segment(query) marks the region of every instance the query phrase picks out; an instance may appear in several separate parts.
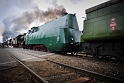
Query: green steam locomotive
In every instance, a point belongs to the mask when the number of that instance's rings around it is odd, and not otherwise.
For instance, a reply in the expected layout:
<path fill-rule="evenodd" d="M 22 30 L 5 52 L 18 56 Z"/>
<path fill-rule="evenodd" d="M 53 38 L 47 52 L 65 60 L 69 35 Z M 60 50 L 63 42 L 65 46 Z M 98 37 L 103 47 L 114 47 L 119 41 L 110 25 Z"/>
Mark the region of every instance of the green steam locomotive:
<path fill-rule="evenodd" d="M 45 24 L 38 27 L 34 27 L 29 30 L 25 37 L 25 40 L 24 45 L 26 45 L 22 48 L 27 48 L 37 50 L 45 51 L 60 52 L 70 52 L 74 54 L 75 53 L 78 51 L 79 51 L 80 43 L 80 37 L 82 33 L 79 29 L 77 21 L 75 14 L 66 14 L 68 13 L 65 14 L 61 17 Z"/>

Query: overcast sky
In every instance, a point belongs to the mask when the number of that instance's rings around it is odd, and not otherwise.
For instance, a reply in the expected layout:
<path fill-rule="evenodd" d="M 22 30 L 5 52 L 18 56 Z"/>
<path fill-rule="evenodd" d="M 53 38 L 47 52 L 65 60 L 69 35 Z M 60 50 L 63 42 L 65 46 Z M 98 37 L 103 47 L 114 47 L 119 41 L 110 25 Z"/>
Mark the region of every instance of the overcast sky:
<path fill-rule="evenodd" d="M 17 35 L 28 31 L 31 27 L 35 26 L 39 26 L 45 23 L 55 19 L 61 17 L 61 13 L 65 12 L 74 14 L 75 13 L 76 13 L 77 19 L 79 25 L 79 29 L 82 30 L 83 30 L 83 22 L 84 18 L 81 18 L 86 16 L 85 14 L 85 10 L 96 5 L 103 3 L 109 0 L 0 0 L 0 42 L 4 39 L 17 36 Z"/>

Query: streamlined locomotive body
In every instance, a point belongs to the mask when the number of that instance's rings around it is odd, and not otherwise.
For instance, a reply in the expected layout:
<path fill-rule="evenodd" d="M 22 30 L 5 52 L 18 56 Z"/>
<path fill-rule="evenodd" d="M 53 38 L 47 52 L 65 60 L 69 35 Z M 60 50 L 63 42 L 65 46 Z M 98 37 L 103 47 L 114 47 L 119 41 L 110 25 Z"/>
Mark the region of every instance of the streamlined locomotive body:
<path fill-rule="evenodd" d="M 82 33 L 81 32 L 79 29 L 77 21 L 75 14 L 67 14 L 65 15 L 60 18 L 54 20 L 38 27 L 34 27 L 30 30 L 29 31 L 26 35 L 25 42 L 25 48 L 27 48 L 39 50 L 45 51 L 62 52 L 69 52 L 74 53 L 78 51 L 79 49 L 80 41 L 80 37 Z"/>

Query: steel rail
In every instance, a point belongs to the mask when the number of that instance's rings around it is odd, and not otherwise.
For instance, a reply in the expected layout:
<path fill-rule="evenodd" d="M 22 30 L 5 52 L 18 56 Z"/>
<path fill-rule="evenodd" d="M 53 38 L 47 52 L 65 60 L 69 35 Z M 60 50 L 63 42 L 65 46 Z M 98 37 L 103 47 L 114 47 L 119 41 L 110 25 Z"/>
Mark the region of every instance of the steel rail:
<path fill-rule="evenodd" d="M 14 66 L 11 66 L 0 70 L 1 71 L 9 70 L 10 69 L 18 67 L 16 66 L 18 65 Z"/>
<path fill-rule="evenodd" d="M 119 79 L 105 75 L 94 72 L 83 69 L 77 67 L 66 65 L 68 64 L 64 64 L 57 62 L 56 62 L 52 60 L 47 60 L 47 61 L 57 64 L 70 68 L 78 71 L 86 75 L 87 76 L 98 79 L 105 82 L 114 83 L 124 83 L 124 80 Z"/>
<path fill-rule="evenodd" d="M 49 83 L 49 82 L 45 80 L 33 71 L 23 63 L 17 58 L 12 54 L 11 53 L 7 51 L 9 53 L 10 53 L 11 58 L 12 57 L 17 61 L 28 70 L 31 75 L 32 75 L 35 82 L 38 83 Z"/>

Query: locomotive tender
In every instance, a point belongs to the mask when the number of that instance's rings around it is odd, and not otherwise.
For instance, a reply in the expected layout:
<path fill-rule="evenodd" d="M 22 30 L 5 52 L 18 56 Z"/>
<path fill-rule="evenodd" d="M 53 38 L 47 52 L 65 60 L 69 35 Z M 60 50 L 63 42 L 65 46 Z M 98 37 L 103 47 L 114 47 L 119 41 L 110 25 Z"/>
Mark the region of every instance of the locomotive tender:
<path fill-rule="evenodd" d="M 108 1 L 99 5 L 93 7 L 86 10 L 86 14 L 87 18 L 84 22 L 83 36 L 82 34 L 81 39 L 81 46 L 82 50 L 86 52 L 87 54 L 91 54 L 96 57 L 101 57 L 108 58 L 117 57 L 115 58 L 119 59 L 123 57 L 124 57 L 124 24 L 124 1 L 122 0 L 112 0 Z"/>
<path fill-rule="evenodd" d="M 65 15 L 59 18 L 45 24 L 38 27 L 34 27 L 29 30 L 30 31 L 26 34 L 25 41 L 25 48 L 33 49 L 38 50 L 44 51 L 61 52 L 70 52 L 74 54 L 75 52 L 79 51 L 80 43 L 80 37 L 82 33 L 79 29 L 77 21 L 75 14 L 65 14 Z"/>

